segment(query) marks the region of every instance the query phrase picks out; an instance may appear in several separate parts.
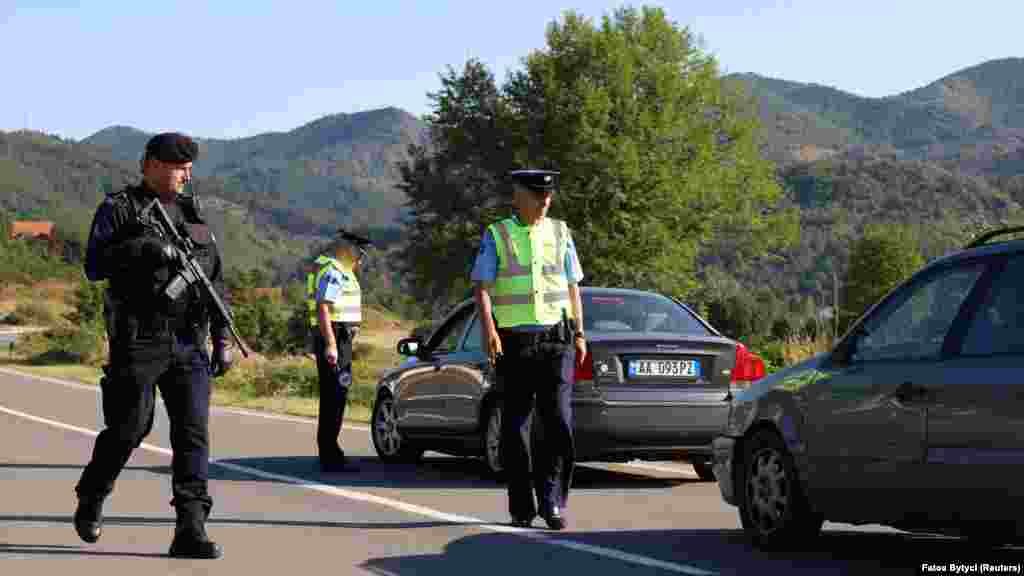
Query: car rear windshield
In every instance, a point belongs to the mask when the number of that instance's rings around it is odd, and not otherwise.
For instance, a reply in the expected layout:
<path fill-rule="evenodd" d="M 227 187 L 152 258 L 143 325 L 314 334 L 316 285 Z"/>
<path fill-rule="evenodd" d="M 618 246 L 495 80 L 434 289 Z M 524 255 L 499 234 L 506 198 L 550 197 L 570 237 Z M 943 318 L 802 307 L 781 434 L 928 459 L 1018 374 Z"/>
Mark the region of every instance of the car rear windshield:
<path fill-rule="evenodd" d="M 584 327 L 587 332 L 603 333 L 636 333 L 655 332 L 690 335 L 712 335 L 706 326 L 684 307 L 664 296 L 652 294 L 593 294 L 582 293 L 583 307 Z"/>

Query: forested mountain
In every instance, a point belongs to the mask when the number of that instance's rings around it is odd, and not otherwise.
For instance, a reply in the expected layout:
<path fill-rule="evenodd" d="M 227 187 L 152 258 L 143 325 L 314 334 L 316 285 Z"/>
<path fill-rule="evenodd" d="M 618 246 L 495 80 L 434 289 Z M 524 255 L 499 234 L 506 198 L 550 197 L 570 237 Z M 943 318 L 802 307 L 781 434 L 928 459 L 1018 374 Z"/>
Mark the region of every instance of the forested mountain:
<path fill-rule="evenodd" d="M 40 133 L 18 132 L 0 133 L 0 208 L 14 218 L 54 220 L 62 239 L 84 246 L 94 211 L 106 194 L 141 180 L 137 160 L 128 161 L 112 157 L 108 150 L 87 144 L 67 141 Z M 309 238 L 298 237 L 273 225 L 268 214 L 225 200 L 226 194 L 217 178 L 199 177 L 195 185 L 204 193 L 205 216 L 215 231 L 226 257 L 234 267 L 244 270 L 262 268 L 271 271 L 294 269 L 296 260 L 305 253 Z"/>
<path fill-rule="evenodd" d="M 1024 59 L 1014 58 L 984 63 L 955 73 L 919 89 L 886 98 L 864 98 L 827 87 L 748 75 L 733 75 L 727 79 L 747 87 L 759 109 L 764 153 L 778 163 L 778 177 L 786 192 L 784 203 L 800 208 L 801 239 L 796 247 L 754 262 L 738 261 L 729 238 L 722 238 L 704 255 L 702 272 L 708 292 L 729 293 L 768 309 L 797 311 L 830 303 L 834 271 L 843 271 L 851 243 L 869 222 L 909 223 L 917 232 L 925 257 L 937 256 L 986 226 L 1020 220 L 1024 193 Z M 202 157 L 196 164 L 196 183 L 228 260 L 240 269 L 263 268 L 278 280 L 294 275 L 313 243 L 340 225 L 352 225 L 393 240 L 402 238 L 399 220 L 406 199 L 398 187 L 398 164 L 409 158 L 409 144 L 421 143 L 425 124 L 402 110 L 386 108 L 368 112 L 327 116 L 290 131 L 229 140 L 199 138 Z M 105 193 L 139 179 L 138 161 L 148 134 L 131 127 L 115 125 L 78 143 L 34 132 L 0 132 L 0 208 L 16 216 L 55 219 L 66 236 L 84 242 L 94 209 Z"/>
<path fill-rule="evenodd" d="M 199 138 L 202 155 L 195 165 L 196 176 L 216 179 L 219 183 L 216 193 L 226 200 L 266 213 L 275 224 L 295 234 L 304 235 L 328 233 L 340 225 L 363 227 L 393 227 L 400 215 L 404 198 L 395 185 L 398 177 L 397 162 L 406 159 L 409 145 L 420 142 L 423 125 L 418 119 L 395 107 L 366 112 L 330 115 L 285 133 L 267 133 L 247 138 L 228 140 Z M 105 129 L 85 139 L 84 143 L 108 150 L 112 156 L 130 162 L 137 162 L 145 142 L 151 135 L 129 127 L 119 126 Z"/>
<path fill-rule="evenodd" d="M 859 145 L 873 154 L 887 154 L 903 158 L 962 163 L 962 168 L 976 173 L 996 171 L 1006 174 L 1021 170 L 1024 153 L 1024 57 L 991 61 L 953 73 L 922 88 L 885 98 L 865 98 L 825 86 L 792 82 L 749 74 L 732 75 L 727 77 L 746 86 L 759 104 L 768 155 L 780 162 L 812 160 Z"/>

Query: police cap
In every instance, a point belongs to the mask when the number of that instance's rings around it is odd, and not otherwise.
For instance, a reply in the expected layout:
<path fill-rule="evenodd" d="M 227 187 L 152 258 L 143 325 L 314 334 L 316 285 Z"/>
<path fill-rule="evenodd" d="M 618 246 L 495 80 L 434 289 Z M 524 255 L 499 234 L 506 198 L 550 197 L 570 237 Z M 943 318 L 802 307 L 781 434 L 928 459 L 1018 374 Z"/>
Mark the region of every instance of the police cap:
<path fill-rule="evenodd" d="M 557 188 L 558 180 L 560 173 L 556 171 L 531 169 L 509 171 L 508 175 L 509 179 L 531 190 L 538 192 L 549 192 L 553 191 Z"/>
<path fill-rule="evenodd" d="M 372 244 L 372 241 L 366 238 L 349 232 L 343 229 L 339 229 L 336 234 L 338 238 L 346 241 L 359 247 L 367 246 Z"/>
<path fill-rule="evenodd" d="M 198 145 L 189 137 L 183 134 L 171 132 L 154 135 L 147 143 L 145 149 L 145 157 L 168 163 L 182 164 L 194 161 L 198 156 Z"/>

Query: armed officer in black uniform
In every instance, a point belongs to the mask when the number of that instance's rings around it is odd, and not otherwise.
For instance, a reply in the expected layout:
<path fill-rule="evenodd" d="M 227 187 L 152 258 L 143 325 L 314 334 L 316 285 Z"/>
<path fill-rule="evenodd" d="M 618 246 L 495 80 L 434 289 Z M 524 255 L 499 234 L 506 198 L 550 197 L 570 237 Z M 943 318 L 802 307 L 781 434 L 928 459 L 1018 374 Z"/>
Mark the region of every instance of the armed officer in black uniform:
<path fill-rule="evenodd" d="M 73 521 L 77 532 L 85 542 L 97 542 L 102 530 L 102 506 L 129 457 L 153 428 L 155 392 L 159 387 L 169 418 L 172 451 L 172 493 L 177 522 L 169 554 L 176 558 L 220 558 L 223 549 L 208 538 L 204 527 L 213 503 L 208 491 L 208 423 L 211 376 L 223 375 L 232 365 L 232 347 L 227 325 L 213 310 L 210 301 L 191 281 L 180 294 L 168 289 L 183 271 L 178 269 L 180 252 L 145 207 L 157 198 L 183 236 L 191 239 L 195 247 L 193 255 L 223 301 L 223 284 L 220 257 L 213 235 L 200 216 L 194 195 L 181 195 L 199 151 L 195 141 L 180 133 L 161 133 L 148 141 L 142 163 L 143 183 L 109 195 L 98 208 L 92 224 L 85 263 L 86 277 L 91 281 L 109 280 L 105 314 L 111 352 L 100 384 L 105 427 L 97 437 L 91 459 L 76 486 L 78 504 Z M 212 359 L 207 347 L 207 340 L 212 340 Z"/>

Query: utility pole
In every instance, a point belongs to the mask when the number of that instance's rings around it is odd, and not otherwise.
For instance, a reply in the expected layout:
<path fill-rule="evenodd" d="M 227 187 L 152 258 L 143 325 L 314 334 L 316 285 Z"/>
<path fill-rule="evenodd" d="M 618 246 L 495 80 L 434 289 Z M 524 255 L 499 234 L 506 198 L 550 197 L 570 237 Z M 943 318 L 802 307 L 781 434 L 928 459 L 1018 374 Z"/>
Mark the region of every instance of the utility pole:
<path fill-rule="evenodd" d="M 834 325 L 833 346 L 838 338 L 839 324 L 838 285 L 838 276 L 834 265 L 832 269 L 833 281 L 833 297 L 834 301 L 833 306 Z"/>

